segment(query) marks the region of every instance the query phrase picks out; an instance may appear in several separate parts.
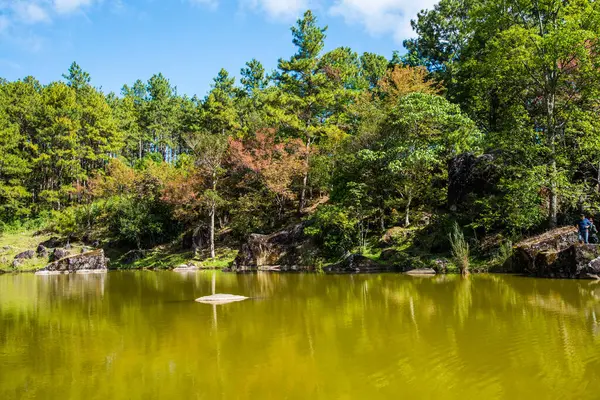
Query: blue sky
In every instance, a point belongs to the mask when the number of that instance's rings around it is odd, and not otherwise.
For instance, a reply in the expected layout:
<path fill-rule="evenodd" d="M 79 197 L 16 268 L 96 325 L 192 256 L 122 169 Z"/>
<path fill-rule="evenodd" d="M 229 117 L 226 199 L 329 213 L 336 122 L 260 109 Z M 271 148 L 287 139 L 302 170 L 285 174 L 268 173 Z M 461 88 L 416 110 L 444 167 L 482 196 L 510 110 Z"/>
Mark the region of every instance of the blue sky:
<path fill-rule="evenodd" d="M 0 0 L 0 76 L 12 81 L 32 74 L 44 84 L 60 78 L 74 60 L 91 74 L 93 84 L 107 92 L 119 92 L 122 85 L 132 83 L 137 79 L 146 80 L 155 73 L 162 72 L 183 94 L 204 96 L 219 68 L 225 68 L 236 77 L 244 63 L 253 58 L 260 60 L 268 70 L 275 69 L 278 57 L 289 58 L 294 52 L 289 27 L 309 7 L 319 16 L 320 24 L 329 26 L 326 50 L 346 45 L 358 52 L 371 51 L 390 57 L 393 50 L 402 50 L 402 39 L 411 36 L 410 21 L 420 9 L 433 7 L 433 0 L 140 0 Z"/>

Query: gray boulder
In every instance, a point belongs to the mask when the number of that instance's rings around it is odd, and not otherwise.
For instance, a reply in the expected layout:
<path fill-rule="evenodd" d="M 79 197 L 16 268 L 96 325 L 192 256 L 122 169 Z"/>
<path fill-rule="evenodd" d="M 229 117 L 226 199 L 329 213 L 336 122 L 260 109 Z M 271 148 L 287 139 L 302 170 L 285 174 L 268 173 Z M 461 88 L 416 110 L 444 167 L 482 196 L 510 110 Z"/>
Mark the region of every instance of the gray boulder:
<path fill-rule="evenodd" d="M 586 275 L 582 277 L 592 278 L 595 279 L 600 280 L 600 257 L 598 257 L 591 261 L 586 265 L 582 268 L 582 274 Z"/>
<path fill-rule="evenodd" d="M 55 237 L 51 237 L 51 238 L 39 244 L 47 248 L 53 248 L 60 247 L 62 244 L 63 243 L 59 238 Z"/>
<path fill-rule="evenodd" d="M 312 257 L 315 249 L 311 239 L 304 234 L 305 222 L 281 231 L 268 235 L 254 234 L 250 235 L 247 241 L 242 245 L 238 255 L 234 261 L 231 270 L 235 272 L 242 272 L 262 270 L 265 271 L 291 271 L 312 270 Z"/>
<path fill-rule="evenodd" d="M 69 251 L 66 250 L 61 248 L 55 248 L 53 252 L 50 257 L 50 261 L 57 261 L 66 257 L 70 255 Z"/>
<path fill-rule="evenodd" d="M 48 249 L 44 246 L 40 244 L 37 248 L 36 251 L 37 256 L 41 258 L 44 258 L 48 256 Z"/>
<path fill-rule="evenodd" d="M 79 273 L 86 272 L 107 272 L 109 260 L 104 255 L 104 251 L 100 249 L 85 253 L 62 258 L 47 265 L 41 272 Z"/>
<path fill-rule="evenodd" d="M 33 258 L 35 257 L 35 252 L 32 250 L 28 250 L 24 252 L 19 253 L 13 258 L 16 260 L 34 259 Z"/>
<path fill-rule="evenodd" d="M 513 271 L 539 277 L 576 279 L 581 278 L 588 278 L 592 275 L 600 274 L 600 247 L 593 245 L 579 244 L 576 227 L 565 227 L 556 229 L 518 243 L 515 247 L 513 256 L 509 263 L 513 266 Z"/>
<path fill-rule="evenodd" d="M 144 250 L 131 250 L 122 256 L 120 260 L 122 264 L 126 264 L 126 265 L 135 263 L 137 261 L 145 257 L 146 253 Z"/>

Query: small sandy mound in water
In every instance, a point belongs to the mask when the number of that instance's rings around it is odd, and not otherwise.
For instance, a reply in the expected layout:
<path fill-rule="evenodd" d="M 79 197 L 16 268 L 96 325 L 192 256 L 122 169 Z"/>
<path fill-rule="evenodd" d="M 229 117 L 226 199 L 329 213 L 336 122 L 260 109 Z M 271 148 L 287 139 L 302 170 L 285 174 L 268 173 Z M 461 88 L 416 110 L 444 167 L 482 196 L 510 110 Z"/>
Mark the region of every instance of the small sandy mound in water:
<path fill-rule="evenodd" d="M 228 294 L 214 294 L 216 295 L 207 296 L 196 299 L 195 301 L 200 303 L 211 304 L 225 304 L 229 303 L 242 301 L 248 299 L 248 297 Z"/>

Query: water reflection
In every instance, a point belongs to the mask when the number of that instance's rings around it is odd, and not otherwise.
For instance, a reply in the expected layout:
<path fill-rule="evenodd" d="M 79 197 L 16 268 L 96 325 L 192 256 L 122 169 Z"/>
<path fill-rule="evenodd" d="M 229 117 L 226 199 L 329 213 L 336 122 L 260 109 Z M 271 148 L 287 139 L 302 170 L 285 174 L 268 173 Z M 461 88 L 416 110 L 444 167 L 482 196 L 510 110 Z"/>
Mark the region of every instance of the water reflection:
<path fill-rule="evenodd" d="M 122 272 L 105 275 L 77 275 L 38 277 L 31 275 L 0 275 L 0 399 L 40 398 L 49 399 L 82 398 L 140 399 L 184 397 L 199 398 L 396 398 L 456 398 L 595 398 L 600 389 L 600 286 L 586 281 L 537 280 L 503 275 L 416 277 L 393 275 L 342 275 L 336 276 L 269 274 L 239 275 L 204 272 L 181 274 L 162 272 Z M 246 295 L 253 300 L 219 306 L 194 303 L 194 299 L 216 292 Z"/>

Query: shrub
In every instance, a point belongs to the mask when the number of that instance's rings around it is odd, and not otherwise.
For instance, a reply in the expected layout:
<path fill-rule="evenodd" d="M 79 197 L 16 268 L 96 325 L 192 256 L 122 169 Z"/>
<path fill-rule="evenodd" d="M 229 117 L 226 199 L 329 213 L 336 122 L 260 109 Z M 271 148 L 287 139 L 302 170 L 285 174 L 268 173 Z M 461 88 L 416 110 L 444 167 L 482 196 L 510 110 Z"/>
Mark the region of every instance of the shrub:
<path fill-rule="evenodd" d="M 53 217 L 54 215 L 54 221 L 52 225 L 53 230 L 59 234 L 65 236 L 71 236 L 76 232 L 78 228 L 77 211 L 75 207 L 70 207 L 60 211 L 55 211 Z"/>
<path fill-rule="evenodd" d="M 449 235 L 449 239 L 452 251 L 452 255 L 455 262 L 461 272 L 461 274 L 466 275 L 469 273 L 469 245 L 465 239 L 462 231 L 457 222 L 455 222 L 452 230 Z"/>
<path fill-rule="evenodd" d="M 178 226 L 179 225 L 170 218 L 170 210 L 155 202 L 134 197 L 121 196 L 110 199 L 107 204 L 105 216 L 109 234 L 113 236 L 118 241 L 135 245 L 139 250 L 143 247 L 150 246 L 163 242 L 172 236 Z"/>
<path fill-rule="evenodd" d="M 508 260 L 510 260 L 513 254 L 513 244 L 511 241 L 507 241 L 502 243 L 498 250 L 498 251 L 493 261 L 494 264 L 500 267 L 505 265 Z"/>
<path fill-rule="evenodd" d="M 338 257 L 343 255 L 354 248 L 358 244 L 359 238 L 357 226 L 358 222 L 355 218 L 352 218 L 347 210 L 343 208 L 331 205 L 326 205 L 319 208 L 313 217 L 311 225 L 305 228 L 305 233 L 310 236 L 314 237 L 324 250 L 327 256 Z"/>

